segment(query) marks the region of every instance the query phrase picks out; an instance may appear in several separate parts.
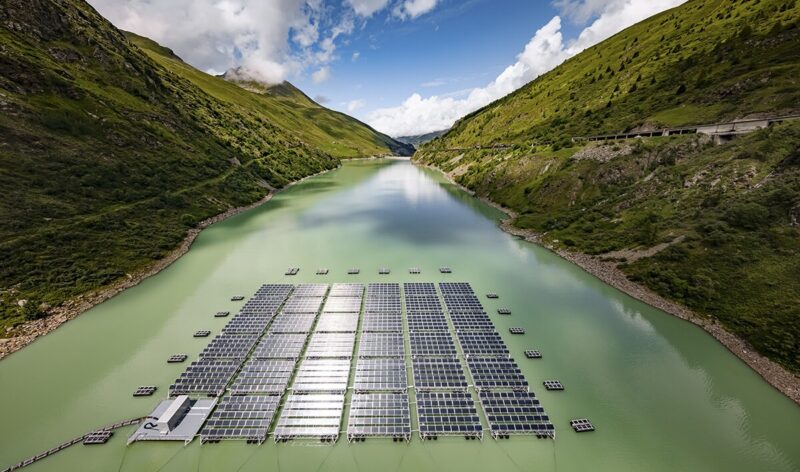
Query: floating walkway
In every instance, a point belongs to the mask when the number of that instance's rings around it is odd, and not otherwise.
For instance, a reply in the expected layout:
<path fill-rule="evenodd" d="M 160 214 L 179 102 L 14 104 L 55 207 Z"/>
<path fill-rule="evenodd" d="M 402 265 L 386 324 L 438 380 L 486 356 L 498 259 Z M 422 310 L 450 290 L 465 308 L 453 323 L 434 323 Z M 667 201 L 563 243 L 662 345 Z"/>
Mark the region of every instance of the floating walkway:
<path fill-rule="evenodd" d="M 155 418 L 146 416 L 119 422 L 88 433 L 65 442 L 44 452 L 20 462 L 5 469 L 1 472 L 10 472 L 15 471 L 51 456 L 69 447 L 79 443 L 83 443 L 87 445 L 96 444 L 103 444 L 110 438 L 112 431 L 124 427 L 140 423 L 147 419 L 157 419 Z"/>

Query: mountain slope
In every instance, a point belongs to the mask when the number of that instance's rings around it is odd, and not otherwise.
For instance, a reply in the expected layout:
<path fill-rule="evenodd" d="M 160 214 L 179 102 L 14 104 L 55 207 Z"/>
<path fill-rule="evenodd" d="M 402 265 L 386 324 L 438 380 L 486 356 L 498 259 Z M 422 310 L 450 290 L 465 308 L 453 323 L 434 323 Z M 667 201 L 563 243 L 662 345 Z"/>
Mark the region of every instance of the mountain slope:
<path fill-rule="evenodd" d="M 800 122 L 783 123 L 717 147 L 701 136 L 681 136 L 585 145 L 574 144 L 570 137 L 615 133 L 625 130 L 717 122 L 749 116 L 793 114 L 800 110 L 800 11 L 797 1 L 767 0 L 693 1 L 645 21 L 580 54 L 516 92 L 462 119 L 449 133 L 421 147 L 414 159 L 440 168 L 460 183 L 519 213 L 513 224 L 540 233 L 545 243 L 616 261 L 628 277 L 719 322 L 765 355 L 796 372 L 800 371 L 800 174 Z M 452 151 L 495 144 L 510 145 L 502 150 Z"/>
<path fill-rule="evenodd" d="M 420 135 L 398 137 L 397 140 L 402 142 L 416 146 L 419 146 L 428 142 L 436 138 L 445 134 L 448 130 L 440 130 L 442 131 L 437 131 Z"/>
<path fill-rule="evenodd" d="M 218 89 L 208 91 L 151 59 L 154 50 L 166 58 L 172 51 L 151 45 L 148 56 L 82 0 L 0 0 L 0 199 L 0 253 L 0 329 L 43 315 L 64 301 L 119 280 L 169 254 L 197 222 L 235 207 L 250 204 L 293 181 L 339 165 L 338 157 L 391 151 L 383 136 L 338 116 L 330 122 L 330 134 L 341 133 L 336 144 L 322 143 L 317 133 L 306 133 L 307 120 L 283 121 L 293 103 L 279 104 L 216 78 Z M 225 92 L 225 100 L 215 95 L 219 89 Z"/>
<path fill-rule="evenodd" d="M 373 129 L 352 117 L 320 106 L 301 91 L 287 82 L 270 87 L 251 81 L 238 84 L 233 80 L 212 76 L 197 70 L 184 62 L 171 51 L 148 39 L 129 32 L 124 32 L 128 39 L 139 47 L 161 66 L 192 83 L 213 97 L 230 105 L 239 107 L 292 130 L 301 131 L 301 139 L 336 157 L 343 158 L 368 157 L 377 155 L 394 154 L 410 155 L 414 150 Z M 243 88 L 254 93 L 242 93 Z"/>

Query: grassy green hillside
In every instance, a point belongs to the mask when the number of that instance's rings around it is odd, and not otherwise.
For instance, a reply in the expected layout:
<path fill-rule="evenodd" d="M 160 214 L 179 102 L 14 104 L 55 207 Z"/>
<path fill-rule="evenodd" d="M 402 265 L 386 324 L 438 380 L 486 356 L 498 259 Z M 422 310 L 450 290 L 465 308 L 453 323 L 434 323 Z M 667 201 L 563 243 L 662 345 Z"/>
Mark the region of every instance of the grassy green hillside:
<path fill-rule="evenodd" d="M 237 85 L 222 78 L 209 75 L 194 68 L 184 62 L 170 50 L 161 46 L 149 39 L 127 32 L 128 39 L 143 50 L 156 62 L 171 72 L 186 79 L 213 97 L 227 104 L 241 108 L 291 130 L 302 130 L 302 140 L 338 158 L 354 158 L 397 153 L 405 155 L 413 153 L 414 149 L 372 129 L 367 125 L 347 115 L 322 107 L 288 82 L 271 87 L 252 82 Z M 242 93 L 243 87 L 255 93 Z"/>
<path fill-rule="evenodd" d="M 76 296 L 126 277 L 170 253 L 197 222 L 233 207 L 249 204 L 299 178 L 338 166 L 340 157 L 390 152 L 391 141 L 353 120 L 290 97 L 263 96 L 198 72 L 181 63 L 167 49 L 148 43 L 144 52 L 82 0 L 0 0 L 0 217 L 4 223 L 0 227 L 0 333 L 20 322 L 47 314 L 48 309 Z M 310 128 L 309 119 L 320 121 L 319 128 Z"/>
<path fill-rule="evenodd" d="M 800 122 L 781 124 L 716 147 L 708 138 L 685 136 L 582 146 L 571 143 L 571 137 L 619 132 L 642 127 L 676 126 L 730 120 L 756 114 L 788 114 L 800 111 L 800 7 L 796 1 L 767 0 L 693 1 L 645 21 L 588 50 L 512 94 L 461 120 L 449 133 L 421 147 L 414 159 L 441 168 L 466 187 L 519 212 L 515 225 L 537 231 L 550 243 L 617 261 L 630 278 L 705 315 L 716 318 L 764 354 L 795 371 L 800 371 L 800 204 Z M 474 145 L 511 144 L 507 150 L 445 151 Z"/>

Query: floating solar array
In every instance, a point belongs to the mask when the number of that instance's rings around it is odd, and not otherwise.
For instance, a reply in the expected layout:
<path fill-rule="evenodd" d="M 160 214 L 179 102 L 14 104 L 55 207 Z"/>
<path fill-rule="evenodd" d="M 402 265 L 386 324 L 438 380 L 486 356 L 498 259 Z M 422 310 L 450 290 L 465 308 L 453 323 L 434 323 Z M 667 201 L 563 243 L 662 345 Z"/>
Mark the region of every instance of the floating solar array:
<path fill-rule="evenodd" d="M 458 391 L 445 392 L 439 391 L 421 391 L 416 396 L 420 435 L 423 440 L 440 436 L 453 435 L 461 435 L 471 438 L 482 438 L 482 426 L 472 397 L 468 392 Z"/>
<path fill-rule="evenodd" d="M 494 438 L 505 438 L 512 434 L 527 434 L 539 437 L 554 437 L 555 430 L 533 393 L 528 391 L 529 385 L 502 338 L 496 331 L 491 321 L 468 283 L 439 283 L 451 322 L 456 330 L 459 344 L 466 360 L 468 369 Z M 524 333 L 522 328 L 511 328 L 511 334 Z M 511 314 L 509 309 L 498 309 L 499 314 Z M 489 293 L 488 298 L 497 298 L 496 294 Z M 526 352 L 526 356 L 531 357 L 534 351 Z"/>
<path fill-rule="evenodd" d="M 269 328 L 269 333 L 309 333 L 311 330 L 317 317 L 317 313 L 280 313 L 273 321 Z"/>
<path fill-rule="evenodd" d="M 288 268 L 286 272 L 285 271 L 285 275 L 289 276 L 293 276 L 297 274 L 299 272 L 299 268 L 293 267 L 292 268 Z"/>
<path fill-rule="evenodd" d="M 555 391 L 559 391 L 564 390 L 564 387 L 562 383 L 558 380 L 544 380 L 543 384 L 547 390 Z"/>
<path fill-rule="evenodd" d="M 361 309 L 362 299 L 359 297 L 329 297 L 326 302 L 324 308 L 324 312 L 335 313 L 359 313 Z"/>
<path fill-rule="evenodd" d="M 357 393 L 352 396 L 348 424 L 347 435 L 349 441 L 362 440 L 368 437 L 390 437 L 396 440 L 411 440 L 411 428 L 408 395 L 405 391 L 401 393 Z"/>
<path fill-rule="evenodd" d="M 570 420 L 570 426 L 577 432 L 587 432 L 594 431 L 595 429 L 592 423 L 587 419 L 584 418 L 580 419 L 576 419 Z"/>
<path fill-rule="evenodd" d="M 113 436 L 113 432 L 109 430 L 100 430 L 88 434 L 83 437 L 83 445 L 91 445 L 104 444 Z"/>
<path fill-rule="evenodd" d="M 280 396 L 256 395 L 258 396 L 230 396 L 223 398 L 215 410 L 210 416 L 200 434 L 202 442 L 218 442 L 224 439 L 236 439 L 245 440 L 250 443 L 262 443 L 266 437 L 280 401 Z"/>
<path fill-rule="evenodd" d="M 211 331 L 207 330 L 199 330 L 194 333 L 193 337 L 198 338 L 204 337 L 208 337 L 211 333 Z"/>
<path fill-rule="evenodd" d="M 171 356 L 170 356 L 167 361 L 169 363 L 181 363 L 185 361 L 188 357 L 186 354 L 175 354 Z"/>
<path fill-rule="evenodd" d="M 328 290 L 328 284 L 301 284 L 296 287 L 292 293 L 292 297 L 321 297 L 325 296 Z"/>
<path fill-rule="evenodd" d="M 436 357 L 454 357 L 457 355 L 456 348 L 451 335 L 448 331 L 434 331 L 430 332 L 412 332 L 410 336 L 410 342 L 411 354 L 413 358 Z"/>
<path fill-rule="evenodd" d="M 329 273 L 329 269 L 325 268 L 321 268 L 316 271 L 316 275 L 326 275 Z"/>
<path fill-rule="evenodd" d="M 147 396 L 151 396 L 156 391 L 157 387 L 155 386 L 140 386 L 134 391 L 133 395 L 134 397 Z"/>
<path fill-rule="evenodd" d="M 526 350 L 525 352 L 525 356 L 530 359 L 538 359 L 542 358 L 542 354 L 537 350 Z"/>
<path fill-rule="evenodd" d="M 223 333 L 228 334 L 255 334 L 259 335 L 264 332 L 272 320 L 274 316 L 273 314 L 256 314 L 240 313 L 230 320 L 223 329 Z"/>
<path fill-rule="evenodd" d="M 454 357 L 447 357 L 443 358 L 416 358 L 412 360 L 414 376 L 414 382 L 417 392 L 431 390 L 453 390 L 466 391 L 468 384 L 460 361 Z"/>
<path fill-rule="evenodd" d="M 344 394 L 304 394 L 292 393 L 283 405 L 282 412 L 274 432 L 275 442 L 293 439 L 312 438 L 327 441 L 335 441 L 338 437 L 345 399 Z"/>
<path fill-rule="evenodd" d="M 219 311 L 214 314 L 214 317 L 218 318 L 222 318 L 226 317 L 230 315 L 230 312 L 228 311 Z"/>

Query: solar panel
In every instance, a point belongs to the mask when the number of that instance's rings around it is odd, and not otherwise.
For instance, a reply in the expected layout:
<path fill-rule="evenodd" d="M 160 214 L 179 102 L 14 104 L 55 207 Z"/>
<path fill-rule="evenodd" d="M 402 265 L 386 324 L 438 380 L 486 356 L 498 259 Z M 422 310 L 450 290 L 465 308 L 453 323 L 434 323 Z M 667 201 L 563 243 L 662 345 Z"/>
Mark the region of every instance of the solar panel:
<path fill-rule="evenodd" d="M 312 336 L 308 346 L 305 352 L 305 356 L 309 358 L 348 358 L 352 357 L 355 343 L 355 332 L 348 333 L 328 332 L 315 332 Z"/>
<path fill-rule="evenodd" d="M 358 313 L 345 313 L 323 312 L 317 322 L 315 329 L 316 332 L 356 332 L 359 318 Z"/>
<path fill-rule="evenodd" d="M 263 284 L 257 291 L 253 297 L 253 299 L 280 299 L 281 301 L 286 299 L 293 289 L 293 285 L 289 284 Z"/>
<path fill-rule="evenodd" d="M 560 381 L 556 380 L 544 380 L 543 384 L 547 390 L 553 390 L 557 391 L 564 390 L 564 386 L 563 385 Z"/>
<path fill-rule="evenodd" d="M 235 296 L 231 297 L 231 301 L 240 301 L 244 300 L 245 297 L 240 295 Z"/>
<path fill-rule="evenodd" d="M 157 390 L 157 386 L 140 386 L 134 391 L 133 396 L 135 397 L 146 396 L 150 396 Z"/>
<path fill-rule="evenodd" d="M 518 335 L 525 334 L 525 329 L 521 327 L 510 327 L 508 331 L 512 334 Z"/>
<path fill-rule="evenodd" d="M 325 268 L 321 268 L 316 271 L 316 275 L 326 275 L 329 273 L 329 269 Z"/>
<path fill-rule="evenodd" d="M 323 297 L 319 296 L 315 297 L 298 297 L 294 295 L 288 299 L 285 304 L 282 311 L 284 313 L 318 313 L 323 301 Z"/>
<path fill-rule="evenodd" d="M 367 298 L 364 304 L 365 311 L 374 312 L 382 312 L 395 313 L 401 311 L 401 302 L 399 296 L 396 298 Z M 368 297 L 372 297 L 372 295 L 368 295 Z"/>
<path fill-rule="evenodd" d="M 303 314 L 299 313 L 281 313 L 273 321 L 269 328 L 268 333 L 306 333 L 310 332 L 317 316 L 316 313 L 307 313 Z"/>
<path fill-rule="evenodd" d="M 383 267 L 379 269 L 379 274 L 382 275 L 386 275 L 390 274 L 391 270 L 388 268 Z"/>
<path fill-rule="evenodd" d="M 356 275 L 360 273 L 360 269 L 356 268 L 351 268 L 346 272 L 350 275 Z"/>
<path fill-rule="evenodd" d="M 328 290 L 328 284 L 299 284 L 294 290 L 291 297 L 324 297 Z"/>
<path fill-rule="evenodd" d="M 299 268 L 295 267 L 291 267 L 286 270 L 285 275 L 289 276 L 293 276 L 297 274 L 299 272 Z"/>
<path fill-rule="evenodd" d="M 224 332 L 212 340 L 200 354 L 200 358 L 205 359 L 244 359 L 259 339 L 260 334 L 236 334 Z"/>
<path fill-rule="evenodd" d="M 538 359 L 542 358 L 542 357 L 541 353 L 537 350 L 526 350 L 524 355 L 528 358 L 533 359 Z"/>
<path fill-rule="evenodd" d="M 456 356 L 457 352 L 451 336 L 448 332 L 437 331 L 425 332 L 414 331 L 410 333 L 410 345 L 412 357 L 449 356 Z"/>
<path fill-rule="evenodd" d="M 576 419 L 570 420 L 570 426 L 577 432 L 587 432 L 594 431 L 595 429 L 592 423 L 587 419 L 584 418 L 580 419 Z"/>
<path fill-rule="evenodd" d="M 407 393 L 357 393 L 352 396 L 347 431 L 349 441 L 359 440 L 369 437 L 390 437 L 396 439 L 411 440 L 411 424 L 408 397 Z"/>
<path fill-rule="evenodd" d="M 208 337 L 211 333 L 211 331 L 207 330 L 199 330 L 194 333 L 193 337 L 198 338 L 204 337 Z"/>
<path fill-rule="evenodd" d="M 175 354 L 171 356 L 170 356 L 167 361 L 169 363 L 181 363 L 185 361 L 188 357 L 186 354 Z"/>
<path fill-rule="evenodd" d="M 407 319 L 409 331 L 414 333 L 424 331 L 449 331 L 449 326 L 443 312 L 413 312 L 407 314 Z"/>
<path fill-rule="evenodd" d="M 439 287 L 443 295 L 468 294 L 474 294 L 470 284 L 465 282 L 443 282 L 439 283 Z"/>
<path fill-rule="evenodd" d="M 458 332 L 457 336 L 462 349 L 466 357 L 471 358 L 477 356 L 499 356 L 508 357 L 509 352 L 500 335 L 495 332 Z"/>
<path fill-rule="evenodd" d="M 241 334 L 262 334 L 275 316 L 271 314 L 250 314 L 242 313 L 237 315 L 229 321 L 223 329 L 223 333 L 232 334 L 236 333 Z"/>
<path fill-rule="evenodd" d="M 527 391 L 528 387 L 528 383 L 515 361 L 509 358 L 469 358 L 466 362 L 474 383 L 475 389 L 479 391 L 486 390 L 509 389 L 523 391 Z"/>
<path fill-rule="evenodd" d="M 438 297 L 432 296 L 420 296 L 416 297 L 407 297 L 405 301 L 406 311 L 410 314 L 418 312 L 442 312 L 442 308 Z"/>
<path fill-rule="evenodd" d="M 451 268 L 447 267 L 440 267 L 439 269 L 440 273 L 447 274 L 453 273 L 452 272 Z"/>
<path fill-rule="evenodd" d="M 423 391 L 417 393 L 416 397 L 420 436 L 423 440 L 440 436 L 463 436 L 471 438 L 482 438 L 482 428 L 474 401 L 468 392 L 441 392 Z"/>
<path fill-rule="evenodd" d="M 174 383 L 170 387 L 170 396 L 197 394 L 205 394 L 211 396 L 217 396 L 221 395 L 231 378 L 241 365 L 241 361 L 235 360 L 214 360 L 202 359 L 197 361 L 192 362 Z"/>
<path fill-rule="evenodd" d="M 329 297 L 326 302 L 324 308 L 324 312 L 354 313 L 358 313 L 361 309 L 362 299 L 359 297 Z"/>
<path fill-rule="evenodd" d="M 338 438 L 345 398 L 344 394 L 293 394 L 289 396 L 284 404 L 274 432 L 275 442 L 296 439 L 310 438 L 328 441 L 334 441 Z"/>
<path fill-rule="evenodd" d="M 486 294 L 486 297 L 490 299 L 498 299 L 499 297 L 500 296 L 496 293 L 492 292 Z"/>
<path fill-rule="evenodd" d="M 262 359 L 296 359 L 300 357 L 307 340 L 307 334 L 303 333 L 270 333 L 261 340 L 257 346 L 253 354 L 253 358 Z"/>
<path fill-rule="evenodd" d="M 226 317 L 230 315 L 230 312 L 228 311 L 219 311 L 214 314 L 214 317 L 218 318 L 222 318 Z"/>
<path fill-rule="evenodd" d="M 402 333 L 367 332 L 362 334 L 360 340 L 358 353 L 359 357 L 403 357 L 405 354 L 405 348 L 404 339 Z"/>
<path fill-rule="evenodd" d="M 288 384 L 295 367 L 296 360 L 272 360 L 250 359 L 245 365 L 234 380 L 230 389 L 231 395 L 260 394 L 272 394 L 279 395 L 283 394 Z"/>
<path fill-rule="evenodd" d="M 494 438 L 502 438 L 514 434 L 525 434 L 534 435 L 540 438 L 555 438 L 555 428 L 550 422 L 539 402 L 533 394 L 528 392 L 508 392 L 480 391 L 479 399 L 490 427 L 491 433 Z"/>
<path fill-rule="evenodd" d="M 412 283 L 405 283 L 403 287 L 406 298 L 420 296 L 436 296 L 437 294 L 434 283 L 414 282 Z"/>
<path fill-rule="evenodd" d="M 353 388 L 357 392 L 384 391 L 405 391 L 408 386 L 405 361 L 401 358 L 359 358 L 357 362 Z"/>
<path fill-rule="evenodd" d="M 507 308 L 499 308 L 498 310 L 497 308 L 497 313 L 501 315 L 509 315 L 511 314 L 511 310 Z"/>
<path fill-rule="evenodd" d="M 324 392 L 337 393 L 343 393 L 346 391 L 349 378 L 350 364 L 350 359 L 305 359 L 302 362 L 295 376 L 292 386 L 293 393 L 320 393 Z"/>
<path fill-rule="evenodd" d="M 356 283 L 334 283 L 327 297 L 362 297 L 364 290 L 364 285 Z"/>
<path fill-rule="evenodd" d="M 100 430 L 88 434 L 83 437 L 83 445 L 91 445 L 104 444 L 113 436 L 113 432 L 108 430 Z"/>
<path fill-rule="evenodd" d="M 202 442 L 218 442 L 222 440 L 245 440 L 251 443 L 262 443 L 266 437 L 280 402 L 280 396 L 275 395 L 230 396 L 223 398 L 209 418 L 200 433 Z"/>
<path fill-rule="evenodd" d="M 365 312 L 365 313 L 361 322 L 361 328 L 362 332 L 402 332 L 403 328 L 401 313 L 395 313 Z"/>
<path fill-rule="evenodd" d="M 421 273 L 420 269 L 416 267 L 413 267 L 408 269 L 409 274 L 415 275 Z"/>
<path fill-rule="evenodd" d="M 465 390 L 467 387 L 467 381 L 460 362 L 455 358 L 416 358 L 412 360 L 414 381 L 414 385 L 418 392 L 425 390 Z"/>
<path fill-rule="evenodd" d="M 400 299 L 400 285 L 397 283 L 370 283 L 367 287 L 367 294 L 368 298 L 382 298 L 387 297 Z"/>

